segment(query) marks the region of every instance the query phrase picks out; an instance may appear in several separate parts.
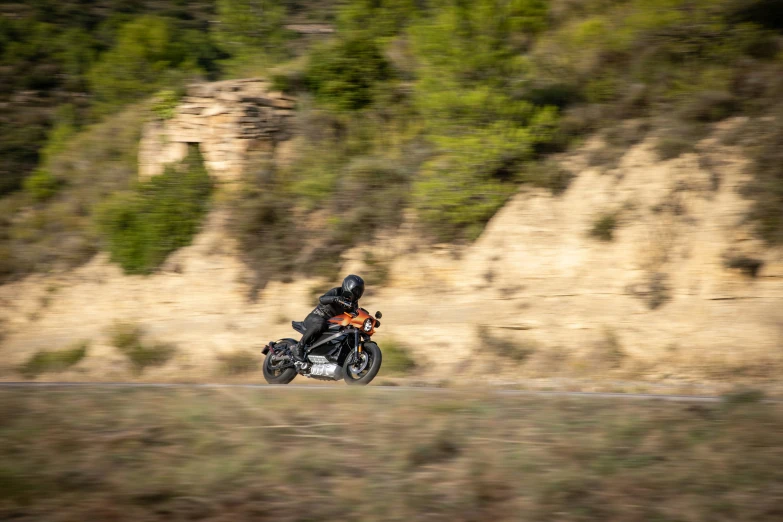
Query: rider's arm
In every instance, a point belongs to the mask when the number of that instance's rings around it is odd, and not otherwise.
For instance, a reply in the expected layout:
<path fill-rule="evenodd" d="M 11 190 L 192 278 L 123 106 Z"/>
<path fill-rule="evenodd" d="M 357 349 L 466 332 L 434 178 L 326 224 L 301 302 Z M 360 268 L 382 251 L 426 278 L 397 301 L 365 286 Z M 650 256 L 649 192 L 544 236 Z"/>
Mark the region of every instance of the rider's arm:
<path fill-rule="evenodd" d="M 340 289 L 336 288 L 333 288 L 320 297 L 319 302 L 323 305 L 328 305 L 332 304 L 340 298 Z"/>

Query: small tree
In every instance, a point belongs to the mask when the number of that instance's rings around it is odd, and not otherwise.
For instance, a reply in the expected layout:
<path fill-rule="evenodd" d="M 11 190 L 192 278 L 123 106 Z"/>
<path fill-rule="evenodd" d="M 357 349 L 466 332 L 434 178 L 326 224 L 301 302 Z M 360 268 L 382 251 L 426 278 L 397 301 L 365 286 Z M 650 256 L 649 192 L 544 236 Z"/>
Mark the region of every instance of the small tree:
<path fill-rule="evenodd" d="M 98 225 L 106 241 L 113 260 L 119 263 L 127 273 L 144 274 L 149 273 L 160 265 L 171 252 L 189 244 L 196 233 L 207 210 L 211 186 L 211 181 L 197 149 L 193 149 L 181 166 L 168 168 L 166 172 L 139 186 L 136 191 L 116 194 L 98 210 Z"/>
<path fill-rule="evenodd" d="M 322 47 L 313 53 L 306 71 L 306 83 L 320 101 L 341 110 L 357 110 L 369 105 L 373 100 L 376 84 L 391 79 L 392 75 L 391 68 L 376 44 L 371 38 L 364 36 L 356 36 L 341 41 L 334 45 Z"/>

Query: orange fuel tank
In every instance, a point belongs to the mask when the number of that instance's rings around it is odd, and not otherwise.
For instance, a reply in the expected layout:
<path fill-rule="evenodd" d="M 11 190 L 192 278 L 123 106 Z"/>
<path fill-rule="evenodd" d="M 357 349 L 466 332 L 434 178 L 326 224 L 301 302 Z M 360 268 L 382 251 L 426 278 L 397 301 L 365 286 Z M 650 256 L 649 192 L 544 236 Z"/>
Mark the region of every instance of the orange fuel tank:
<path fill-rule="evenodd" d="M 356 328 L 370 336 L 374 334 L 377 322 L 376 319 L 371 316 L 367 310 L 360 308 L 356 316 L 351 316 L 350 314 L 346 313 L 333 317 L 328 322 L 342 326 L 352 326 Z M 368 332 L 363 329 L 365 323 L 370 318 L 372 326 Z"/>

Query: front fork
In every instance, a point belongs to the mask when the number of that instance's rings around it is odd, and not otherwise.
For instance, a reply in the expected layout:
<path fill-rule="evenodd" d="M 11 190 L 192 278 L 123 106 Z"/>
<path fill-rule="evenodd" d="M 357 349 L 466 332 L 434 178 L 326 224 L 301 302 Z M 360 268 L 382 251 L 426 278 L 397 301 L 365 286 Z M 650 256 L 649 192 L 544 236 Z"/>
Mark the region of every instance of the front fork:
<path fill-rule="evenodd" d="M 358 330 L 354 329 L 354 348 L 353 352 L 354 360 L 357 361 L 359 360 L 359 355 L 362 351 L 362 347 L 360 343 L 360 336 Z"/>

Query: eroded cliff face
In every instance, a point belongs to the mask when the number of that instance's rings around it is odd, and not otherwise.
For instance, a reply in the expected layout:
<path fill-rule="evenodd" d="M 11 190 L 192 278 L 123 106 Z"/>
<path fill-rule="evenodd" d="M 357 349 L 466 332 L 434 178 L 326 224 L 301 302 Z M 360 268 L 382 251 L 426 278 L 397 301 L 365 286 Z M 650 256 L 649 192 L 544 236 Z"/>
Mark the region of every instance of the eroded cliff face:
<path fill-rule="evenodd" d="M 652 138 L 628 150 L 617 168 L 605 172 L 589 165 L 590 150 L 600 145 L 594 141 L 558 160 L 576 176 L 567 191 L 558 197 L 541 190 L 522 189 L 490 222 L 481 237 L 471 247 L 429 246 L 416 239 L 409 224 L 370 245 L 346 253 L 343 272 L 362 272 L 363 249 L 373 249 L 375 259 L 391 259 L 388 286 L 373 289 L 363 301 L 366 308 L 385 312 L 378 342 L 395 338 L 432 364 L 416 376 L 425 379 L 514 381 L 533 378 L 553 387 L 559 378 L 577 378 L 604 388 L 618 381 L 659 383 L 770 381 L 783 366 L 783 252 L 759 244 L 744 221 L 748 204 L 737 190 L 746 182 L 745 163 L 739 152 L 716 143 L 717 136 L 736 122 L 726 121 L 714 136 L 700 143 L 698 153 L 663 162 L 655 157 Z M 16 367 L 38 351 L 56 349 L 83 338 L 92 341 L 86 358 L 64 374 L 43 374 L 40 379 L 171 380 L 220 380 L 218 357 L 239 349 L 258 350 L 270 339 L 295 336 L 288 321 L 303 318 L 314 304 L 313 292 L 337 283 L 311 280 L 269 284 L 256 302 L 248 301 L 249 276 L 224 228 L 226 212 L 217 208 L 192 246 L 177 251 L 158 274 L 147 277 L 125 276 L 102 255 L 70 274 L 38 275 L 0 288 L 6 334 L 2 349 L 2 379 L 18 379 Z M 117 320 L 137 322 L 154 338 L 176 344 L 179 351 L 167 365 L 134 376 L 126 359 L 109 342 L 106 330 Z M 589 234 L 599 219 L 609 214 L 615 221 L 610 242 Z M 262 380 L 258 373 L 244 375 L 245 380 Z"/>
<path fill-rule="evenodd" d="M 139 149 L 139 170 L 141 179 L 145 179 L 162 173 L 166 165 L 180 161 L 187 155 L 188 147 L 194 145 L 199 147 L 208 169 L 218 182 L 233 183 L 240 180 L 248 164 L 262 156 L 266 159 L 274 159 L 275 155 L 292 136 L 291 116 L 293 116 L 294 100 L 279 92 L 272 91 L 268 82 L 262 79 L 244 79 L 191 85 L 170 119 L 150 121 L 145 127 Z"/>
<path fill-rule="evenodd" d="M 585 354 L 573 362 L 590 367 L 593 358 L 609 357 L 605 364 L 610 370 L 624 366 L 630 374 L 659 378 L 677 374 L 703 378 L 774 377 L 783 362 L 783 261 L 780 250 L 770 250 L 754 238 L 746 219 L 749 202 L 738 193 L 746 182 L 745 163 L 736 151 L 727 150 L 712 138 L 700 143 L 699 152 L 666 162 L 657 161 L 651 140 L 629 150 L 616 169 L 605 173 L 589 167 L 580 152 L 563 161 L 577 176 L 567 192 L 558 199 L 542 193 L 521 193 L 499 212 L 459 264 L 454 284 L 466 291 L 476 287 L 485 300 L 502 309 L 498 323 L 518 324 L 531 328 L 516 335 L 519 340 Z M 600 218 L 609 214 L 617 219 L 612 241 L 601 241 L 588 234 Z"/>

